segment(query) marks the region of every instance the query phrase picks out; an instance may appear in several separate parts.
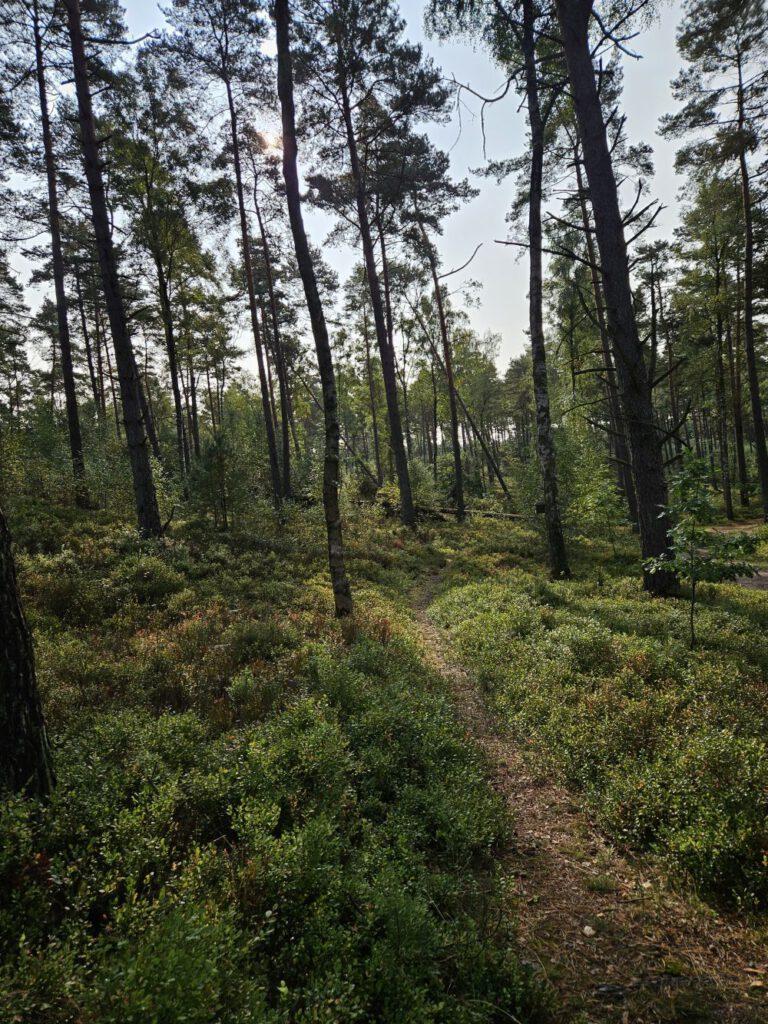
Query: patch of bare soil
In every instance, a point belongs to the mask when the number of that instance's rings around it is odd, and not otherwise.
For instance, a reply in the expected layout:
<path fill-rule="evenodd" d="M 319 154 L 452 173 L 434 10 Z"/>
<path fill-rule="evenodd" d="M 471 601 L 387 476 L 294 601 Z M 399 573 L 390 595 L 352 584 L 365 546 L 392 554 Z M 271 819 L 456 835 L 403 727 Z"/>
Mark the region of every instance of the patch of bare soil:
<path fill-rule="evenodd" d="M 445 654 L 445 639 L 425 614 L 438 581 L 434 577 L 420 589 L 413 606 L 427 658 L 448 681 L 468 733 L 486 754 L 492 783 L 508 805 L 514 824 L 514 837 L 501 862 L 512 916 L 516 919 L 522 954 L 554 990 L 558 1007 L 552 1019 L 557 1022 L 651 1024 L 715 1021 L 727 1024 L 766 1024 L 768 1020 L 768 950 L 757 934 L 735 916 L 722 915 L 670 890 L 659 868 L 646 861 L 624 857 L 609 843 L 565 789 L 537 776 L 527 763 L 520 746 L 487 707 L 478 683 Z"/>

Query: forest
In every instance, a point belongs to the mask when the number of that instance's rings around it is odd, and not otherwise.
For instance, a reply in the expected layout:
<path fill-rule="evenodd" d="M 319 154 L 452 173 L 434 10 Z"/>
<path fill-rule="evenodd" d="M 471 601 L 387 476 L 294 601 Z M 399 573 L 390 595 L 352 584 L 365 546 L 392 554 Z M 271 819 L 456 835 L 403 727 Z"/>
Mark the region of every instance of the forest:
<path fill-rule="evenodd" d="M 761 0 L 166 0 L 0 0 L 0 1022 L 11 1024 L 671 1024 L 768 1021 L 768 10 Z M 674 26 L 675 76 L 648 89 L 644 126 L 627 100 L 627 82 L 659 40 L 659 22 Z M 675 202 L 658 194 L 657 147 L 674 154 Z M 483 146 L 481 167 L 444 142 L 447 127 Z M 482 280 L 490 259 L 510 283 Z"/>

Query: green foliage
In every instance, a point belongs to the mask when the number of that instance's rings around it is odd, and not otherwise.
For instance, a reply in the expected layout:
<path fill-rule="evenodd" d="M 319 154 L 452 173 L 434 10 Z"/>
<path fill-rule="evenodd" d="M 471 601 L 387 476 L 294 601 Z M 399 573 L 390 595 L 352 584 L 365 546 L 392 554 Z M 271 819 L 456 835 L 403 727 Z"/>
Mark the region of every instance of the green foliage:
<path fill-rule="evenodd" d="M 483 763 L 457 723 L 440 679 L 427 669 L 385 591 L 401 596 L 408 569 L 418 566 L 417 544 L 371 513 L 356 529 L 372 568 L 385 580 L 360 594 L 359 639 L 344 647 L 330 613 L 324 572 L 321 515 L 251 533 L 219 538 L 195 523 L 160 544 L 140 543 L 114 524 L 70 527 L 62 552 L 23 556 L 21 580 L 38 644 L 41 683 L 56 748 L 58 788 L 48 805 L 14 799 L 0 808 L 0 1018 L 45 1022 L 308 1022 L 475 1022 L 496 1020 L 496 1006 L 524 1021 L 538 1020 L 541 999 L 512 951 L 512 935 L 499 922 L 494 856 L 508 829 L 500 800 L 488 785 Z M 388 569 L 381 563 L 394 539 L 400 566 Z"/>
<path fill-rule="evenodd" d="M 498 566 L 492 579 L 487 561 L 476 575 L 480 581 L 452 589 L 433 606 L 434 619 L 448 630 L 456 651 L 487 688 L 497 710 L 528 743 L 538 762 L 584 792 L 602 825 L 622 843 L 655 852 L 696 883 L 704 894 L 753 907 L 768 904 L 768 879 L 765 856 L 768 840 L 768 743 L 765 674 L 768 663 L 762 595 L 735 587 L 723 592 L 702 586 L 701 648 L 691 652 L 677 638 L 688 617 L 680 603 L 653 601 L 630 579 L 542 583 L 537 575 Z"/>
<path fill-rule="evenodd" d="M 705 529 L 712 522 L 716 514 L 710 498 L 707 466 L 700 460 L 688 460 L 672 483 L 672 504 L 668 511 L 674 524 L 670 530 L 671 555 L 647 560 L 644 565 L 648 572 L 672 571 L 690 583 L 690 643 L 693 648 L 696 642 L 695 625 L 695 611 L 697 587 L 702 582 L 716 584 L 754 575 L 754 567 L 746 559 L 756 548 L 756 538 L 744 533 L 724 534 Z"/>

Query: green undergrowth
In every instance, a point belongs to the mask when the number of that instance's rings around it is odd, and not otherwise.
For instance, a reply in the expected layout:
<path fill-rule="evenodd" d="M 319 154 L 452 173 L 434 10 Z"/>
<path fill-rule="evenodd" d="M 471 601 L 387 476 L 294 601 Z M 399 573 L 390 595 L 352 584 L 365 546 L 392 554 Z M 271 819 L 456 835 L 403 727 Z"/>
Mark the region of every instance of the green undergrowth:
<path fill-rule="evenodd" d="M 457 723 L 440 678 L 428 670 L 407 628 L 402 598 L 417 576 L 442 560 L 439 550 L 374 515 L 359 515 L 347 530 L 359 614 L 357 639 L 347 645 L 330 613 L 321 517 L 313 512 L 293 513 L 280 525 L 268 509 L 228 537 L 200 523 L 179 524 L 162 543 L 138 543 L 129 527 L 92 513 L 87 518 L 32 506 L 15 515 L 20 581 L 36 645 L 39 677 L 53 743 L 59 785 L 49 805 L 10 799 L 0 811 L 0 1020 L 45 1024 L 257 1022 L 482 1022 L 539 1019 L 543 1001 L 517 958 L 494 872 L 495 856 L 509 829 L 503 808 L 487 782 L 485 767 Z"/>
<path fill-rule="evenodd" d="M 442 594 L 431 608 L 432 617 L 447 630 L 456 654 L 486 688 L 493 704 L 528 746 L 535 763 L 583 792 L 604 829 L 625 847 L 654 852 L 694 884 L 703 896 L 755 909 L 768 904 L 768 596 L 735 585 L 702 587 L 698 616 L 699 648 L 692 652 L 687 645 L 687 600 L 653 600 L 642 592 L 635 554 L 633 574 L 623 575 L 622 561 L 630 563 L 629 544 L 614 554 L 584 540 L 575 547 L 576 580 L 549 583 L 540 563 L 533 563 L 523 527 L 475 524 L 472 533 L 451 532 L 444 540 L 444 555 L 452 561 Z"/>

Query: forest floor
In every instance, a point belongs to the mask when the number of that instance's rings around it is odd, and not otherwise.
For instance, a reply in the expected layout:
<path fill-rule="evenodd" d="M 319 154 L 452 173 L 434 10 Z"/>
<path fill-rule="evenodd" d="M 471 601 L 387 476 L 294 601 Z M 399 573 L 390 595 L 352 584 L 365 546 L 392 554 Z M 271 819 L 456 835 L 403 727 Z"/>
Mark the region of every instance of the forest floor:
<path fill-rule="evenodd" d="M 444 583 L 445 572 L 432 572 L 412 590 L 412 608 L 427 660 L 447 681 L 468 735 L 485 754 L 493 787 L 504 800 L 514 823 L 513 837 L 498 865 L 505 879 L 507 910 L 515 923 L 521 949 L 537 975 L 556 992 L 555 1022 L 646 1024 L 715 1020 L 735 1024 L 760 1024 L 765 1021 L 768 972 L 764 935 L 735 914 L 719 913 L 695 899 L 673 891 L 659 866 L 650 859 L 626 856 L 608 841 L 572 793 L 537 771 L 521 745 L 486 701 L 482 684 L 451 655 L 449 638 L 429 618 L 429 608 Z"/>

